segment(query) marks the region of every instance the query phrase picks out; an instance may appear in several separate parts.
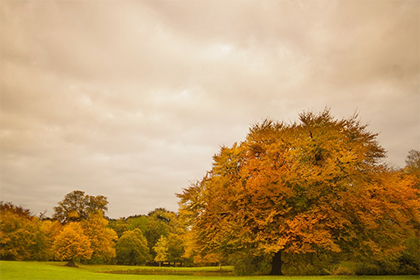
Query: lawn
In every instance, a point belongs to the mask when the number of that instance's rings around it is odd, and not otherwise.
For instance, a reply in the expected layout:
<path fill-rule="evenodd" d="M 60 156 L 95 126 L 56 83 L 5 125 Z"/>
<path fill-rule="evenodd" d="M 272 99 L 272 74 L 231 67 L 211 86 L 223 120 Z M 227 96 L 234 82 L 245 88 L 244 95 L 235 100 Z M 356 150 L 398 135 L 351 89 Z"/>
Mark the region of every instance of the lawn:
<path fill-rule="evenodd" d="M 325 276 L 321 277 L 315 276 L 307 276 L 303 277 L 297 276 L 273 276 L 243 277 L 222 275 L 222 276 L 177 275 L 155 274 L 160 271 L 163 273 L 174 270 L 173 268 L 163 268 L 161 269 L 155 268 L 152 272 L 150 267 L 109 266 L 101 265 L 82 265 L 77 268 L 64 267 L 64 263 L 46 262 L 22 262 L 0 261 L 0 280 L 14 279 L 19 280 L 44 280 L 48 279 L 61 280 L 68 280 L 93 279 L 97 280 L 120 279 L 135 280 L 139 279 L 150 280 L 173 280 L 177 279 L 194 280 L 243 280 L 247 279 L 266 280 L 272 280 L 276 279 L 287 280 L 347 280 L 351 279 L 370 280 L 418 280 L 420 276 Z M 193 271 L 203 272 L 204 271 L 213 271 L 218 268 L 213 267 L 211 268 L 180 268 L 174 269 L 179 273 L 190 273 Z M 109 272 L 121 271 L 129 272 L 129 274 L 116 274 Z M 149 275 L 137 274 L 132 274 L 133 272 L 150 273 L 154 273 Z M 223 268 L 226 270 L 230 268 Z"/>

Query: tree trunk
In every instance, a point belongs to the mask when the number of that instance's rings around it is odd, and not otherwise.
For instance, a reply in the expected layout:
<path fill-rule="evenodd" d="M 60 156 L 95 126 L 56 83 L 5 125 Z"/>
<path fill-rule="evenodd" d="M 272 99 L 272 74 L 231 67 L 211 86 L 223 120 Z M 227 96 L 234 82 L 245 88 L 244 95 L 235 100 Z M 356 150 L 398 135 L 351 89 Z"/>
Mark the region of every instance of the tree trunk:
<path fill-rule="evenodd" d="M 268 274 L 271 275 L 283 275 L 282 270 L 281 250 L 280 250 L 273 256 L 272 263 L 272 268 L 270 273 Z"/>
<path fill-rule="evenodd" d="M 74 260 L 69 260 L 67 264 L 66 265 L 66 266 L 73 267 L 77 267 L 77 266 Z"/>

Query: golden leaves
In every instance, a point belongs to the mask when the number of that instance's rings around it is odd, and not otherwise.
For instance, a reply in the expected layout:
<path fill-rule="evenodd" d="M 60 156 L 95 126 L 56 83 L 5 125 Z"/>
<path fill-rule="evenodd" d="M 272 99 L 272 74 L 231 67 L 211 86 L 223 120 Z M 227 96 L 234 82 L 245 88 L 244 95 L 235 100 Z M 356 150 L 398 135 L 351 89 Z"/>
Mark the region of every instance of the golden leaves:
<path fill-rule="evenodd" d="M 56 238 L 54 242 L 54 250 L 56 253 L 56 258 L 62 260 L 73 260 L 77 258 L 86 259 L 90 259 L 94 250 L 91 247 L 91 243 L 88 237 L 84 234 L 81 226 L 76 221 L 71 223 L 67 224 Z"/>

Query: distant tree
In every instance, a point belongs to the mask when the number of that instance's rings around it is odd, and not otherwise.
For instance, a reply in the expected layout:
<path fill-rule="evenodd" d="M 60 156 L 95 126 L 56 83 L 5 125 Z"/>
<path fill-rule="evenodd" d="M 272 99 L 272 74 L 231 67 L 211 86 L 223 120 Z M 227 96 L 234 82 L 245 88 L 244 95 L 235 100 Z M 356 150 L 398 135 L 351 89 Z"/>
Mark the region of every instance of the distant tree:
<path fill-rule="evenodd" d="M 81 260 L 87 260 L 91 258 L 93 251 L 89 238 L 83 232 L 82 228 L 78 222 L 71 222 L 64 226 L 62 230 L 55 240 L 53 245 L 55 256 L 58 260 L 63 260 L 68 261 L 68 266 L 75 266 L 76 261 Z"/>
<path fill-rule="evenodd" d="M 121 264 L 130 265 L 144 265 L 147 261 L 151 260 L 151 256 L 150 256 L 146 238 L 143 235 L 140 229 L 135 229 L 132 231 L 125 231 L 118 241 L 116 245 L 116 257 L 117 263 Z"/>
<path fill-rule="evenodd" d="M 23 218 L 30 219 L 32 219 L 33 215 L 32 215 L 30 210 L 28 209 L 26 209 L 21 206 L 17 206 L 10 202 L 6 202 L 0 201 L 0 212 L 4 212 L 13 213 Z"/>
<path fill-rule="evenodd" d="M 80 223 L 83 229 L 84 234 L 89 238 L 91 244 L 91 248 L 93 251 L 91 259 L 91 262 L 99 263 L 108 262 L 112 259 L 116 257 L 115 242 L 118 238 L 116 232 L 112 229 L 107 227 L 109 222 L 103 216 L 102 210 L 97 212 L 89 214 L 89 219 L 81 221 Z"/>
<path fill-rule="evenodd" d="M 362 260 L 378 259 L 395 260 L 404 249 L 404 237 L 410 229 L 412 219 L 418 219 L 419 211 L 418 190 L 412 186 L 411 181 L 400 180 L 399 176 L 381 162 L 386 153 L 376 140 L 377 135 L 370 132 L 357 120 L 357 116 L 348 119 L 336 120 L 326 110 L 318 114 L 303 112 L 300 116 L 300 123 L 286 124 L 267 120 L 252 127 L 244 142 L 228 147 L 222 147 L 219 153 L 214 156 L 213 168 L 202 180 L 186 189 L 180 195 L 180 212 L 191 226 L 192 245 L 198 255 L 220 254 L 227 255 L 241 254 L 257 259 L 272 256 L 272 275 L 282 274 L 282 255 L 300 255 L 339 254 Z"/>
<path fill-rule="evenodd" d="M 144 235 L 148 230 L 148 217 L 144 215 L 137 215 L 139 216 L 134 216 L 127 218 L 125 222 L 126 226 L 126 230 L 133 230 L 137 228 L 141 230 Z"/>
<path fill-rule="evenodd" d="M 159 240 L 161 236 L 167 237 L 172 230 L 171 226 L 172 220 L 176 218 L 176 214 L 167 210 L 163 208 L 158 208 L 148 213 L 147 219 L 147 223 L 146 228 L 144 234 L 148 242 L 148 245 L 153 258 L 155 259 L 156 253 L 153 248 Z"/>
<path fill-rule="evenodd" d="M 408 172 L 413 174 L 417 176 L 418 177 L 420 177 L 420 151 L 414 150 L 410 150 L 407 157 L 405 161 L 406 165 L 406 169 Z"/>
<path fill-rule="evenodd" d="M 84 191 L 73 191 L 65 196 L 64 200 L 58 203 L 58 207 L 54 207 L 55 214 L 54 212 L 53 218 L 59 221 L 64 224 L 68 222 L 80 221 L 84 219 L 88 219 L 90 213 L 94 213 L 98 211 L 104 211 L 104 212 L 108 210 L 107 205 L 108 203 L 107 198 L 101 195 L 95 196 L 85 195 Z"/>
<path fill-rule="evenodd" d="M 128 225 L 127 220 L 126 222 L 124 218 L 119 218 L 121 219 L 114 220 L 110 220 L 109 223 L 109 227 L 114 230 L 117 234 L 118 238 L 120 238 L 124 232 L 128 230 Z"/>

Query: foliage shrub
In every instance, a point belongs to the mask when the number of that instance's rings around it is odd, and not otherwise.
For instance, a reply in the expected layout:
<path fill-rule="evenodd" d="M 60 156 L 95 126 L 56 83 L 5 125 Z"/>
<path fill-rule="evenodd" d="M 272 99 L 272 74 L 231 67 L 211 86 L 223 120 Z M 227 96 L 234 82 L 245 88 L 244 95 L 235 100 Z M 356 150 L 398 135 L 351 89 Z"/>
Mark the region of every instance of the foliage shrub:
<path fill-rule="evenodd" d="M 234 266 L 234 274 L 242 276 L 245 275 L 261 275 L 268 274 L 270 270 L 271 266 L 271 260 L 264 256 L 255 256 L 240 252 L 241 253 L 236 253 L 231 257 L 230 261 Z"/>
<path fill-rule="evenodd" d="M 372 263 L 361 263 L 356 266 L 355 274 L 358 275 L 379 275 L 384 274 L 381 270 L 380 266 L 376 264 Z"/>
<path fill-rule="evenodd" d="M 345 266 L 339 265 L 339 266 L 335 268 L 331 271 L 331 275 L 353 275 L 355 274 L 353 269 L 350 268 Z"/>
<path fill-rule="evenodd" d="M 331 273 L 327 269 L 330 265 L 332 261 L 330 256 L 326 254 L 317 254 L 313 253 L 299 254 L 292 254 L 284 253 L 283 256 L 284 265 L 283 266 L 283 273 L 286 275 L 327 275 Z"/>

